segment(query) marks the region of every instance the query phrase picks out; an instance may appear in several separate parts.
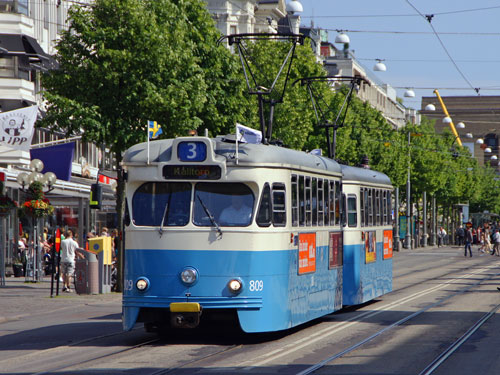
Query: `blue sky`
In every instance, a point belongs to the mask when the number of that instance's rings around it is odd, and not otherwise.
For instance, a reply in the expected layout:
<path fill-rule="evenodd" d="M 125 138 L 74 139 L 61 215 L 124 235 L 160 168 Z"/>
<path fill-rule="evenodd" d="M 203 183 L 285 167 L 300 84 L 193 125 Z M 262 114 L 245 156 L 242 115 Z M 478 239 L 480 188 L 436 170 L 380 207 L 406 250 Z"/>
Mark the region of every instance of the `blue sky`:
<path fill-rule="evenodd" d="M 442 96 L 469 95 L 477 95 L 473 88 L 480 88 L 480 95 L 500 95 L 500 2 L 496 0 L 478 0 L 474 1 L 454 0 L 382 0 L 351 0 L 347 1 L 327 0 L 300 0 L 304 8 L 301 24 L 309 26 L 313 22 L 316 27 L 329 30 L 329 40 L 333 43 L 338 30 L 346 30 L 351 42 L 349 47 L 355 51 L 355 55 L 365 66 L 372 68 L 377 59 L 383 59 L 387 68 L 387 72 L 374 72 L 378 78 L 396 88 L 399 97 L 404 99 L 405 106 L 420 109 L 420 96 L 434 96 L 433 89 L 438 88 Z M 433 14 L 432 25 L 461 72 L 456 69 L 426 19 L 419 15 L 417 11 L 425 15 Z M 416 98 L 404 98 L 405 88 L 414 88 Z M 459 90 L 452 90 L 448 88 L 462 88 Z"/>

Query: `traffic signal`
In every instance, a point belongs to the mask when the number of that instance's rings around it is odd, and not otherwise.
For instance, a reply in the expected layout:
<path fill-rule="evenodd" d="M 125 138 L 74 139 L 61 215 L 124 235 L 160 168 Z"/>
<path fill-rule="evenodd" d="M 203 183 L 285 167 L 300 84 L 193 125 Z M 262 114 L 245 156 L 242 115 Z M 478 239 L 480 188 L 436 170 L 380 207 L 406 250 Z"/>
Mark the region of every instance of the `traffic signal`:
<path fill-rule="evenodd" d="M 91 209 L 101 209 L 102 197 L 102 187 L 100 184 L 96 183 L 91 185 L 90 200 L 89 205 Z"/>

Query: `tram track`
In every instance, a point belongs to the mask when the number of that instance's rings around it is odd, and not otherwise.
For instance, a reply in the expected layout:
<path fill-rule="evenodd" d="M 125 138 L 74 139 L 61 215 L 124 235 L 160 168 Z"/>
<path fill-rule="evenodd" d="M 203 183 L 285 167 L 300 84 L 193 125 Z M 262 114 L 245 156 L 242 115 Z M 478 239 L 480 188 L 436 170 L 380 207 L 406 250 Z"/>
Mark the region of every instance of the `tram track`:
<path fill-rule="evenodd" d="M 468 329 L 466 333 L 453 343 L 444 351 L 437 357 L 423 370 L 418 375 L 430 375 L 440 366 L 458 349 L 482 326 L 500 309 L 500 304 L 498 304 Z"/>
<path fill-rule="evenodd" d="M 465 293 L 474 287 L 479 285 L 500 275 L 498 272 L 497 274 L 488 276 L 439 300 L 399 320 L 363 339 L 343 350 L 330 356 L 323 360 L 301 371 L 296 373 L 296 375 L 307 375 L 312 374 L 336 360 L 360 348 L 364 345 L 385 333 L 419 316 L 433 308 L 443 304 L 452 298 Z M 468 331 L 442 353 L 418 375 L 429 375 L 451 355 L 456 350 L 497 311 L 500 309 L 500 305 L 496 305 L 491 311 L 475 322 Z M 364 318 L 378 314 L 389 309 L 438 290 L 456 281 L 477 275 L 484 270 L 488 270 L 493 268 L 493 266 L 489 266 L 481 270 L 467 274 L 449 281 L 438 286 L 430 288 L 398 301 L 390 304 L 378 311 L 367 314 Z M 343 327 L 339 327 L 334 331 L 336 332 Z M 359 321 L 360 317 L 355 318 L 351 318 Z"/>
<path fill-rule="evenodd" d="M 281 358 L 294 355 L 340 332 L 354 327 L 361 322 L 365 322 L 378 315 L 395 309 L 408 303 L 452 285 L 499 267 L 498 264 L 492 264 L 443 282 L 438 285 L 417 292 L 381 306 L 375 310 L 363 312 L 333 326 L 328 326 L 304 337 L 265 353 L 251 360 L 238 363 L 238 367 L 246 371 L 251 371 L 263 366 L 269 365 Z M 299 374 L 310 374 L 329 363 L 357 349 L 381 335 L 396 327 L 400 326 L 429 310 L 445 303 L 454 297 L 466 293 L 472 288 L 499 275 L 500 273 L 496 273 L 482 278 L 466 287 L 461 289 L 446 296 L 393 323 L 381 330 L 365 338 L 360 340 L 349 347 L 321 361 L 298 373 Z"/>
<path fill-rule="evenodd" d="M 65 370 L 76 367 L 96 361 L 135 350 L 152 344 L 161 341 L 157 338 L 155 339 L 149 340 L 127 348 L 125 348 L 108 353 L 92 357 L 93 358 L 88 358 L 84 360 L 66 365 L 56 367 L 46 370 L 39 372 L 34 373 L 31 375 L 47 375 L 58 371 Z"/>

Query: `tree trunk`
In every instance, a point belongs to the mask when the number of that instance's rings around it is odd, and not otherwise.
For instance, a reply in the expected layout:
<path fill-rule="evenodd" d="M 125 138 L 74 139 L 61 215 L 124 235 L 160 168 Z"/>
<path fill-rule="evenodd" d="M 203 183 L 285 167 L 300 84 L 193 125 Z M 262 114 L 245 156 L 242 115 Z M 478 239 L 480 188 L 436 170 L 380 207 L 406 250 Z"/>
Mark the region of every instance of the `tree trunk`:
<path fill-rule="evenodd" d="M 125 261 L 124 254 L 124 230 L 123 219 L 124 215 L 125 189 L 125 185 L 123 169 L 121 164 L 122 160 L 122 156 L 121 153 L 116 153 L 117 184 L 116 197 L 116 206 L 117 220 L 119 235 L 118 248 L 117 255 L 117 281 L 116 292 L 123 292 L 123 284 L 124 262 Z"/>

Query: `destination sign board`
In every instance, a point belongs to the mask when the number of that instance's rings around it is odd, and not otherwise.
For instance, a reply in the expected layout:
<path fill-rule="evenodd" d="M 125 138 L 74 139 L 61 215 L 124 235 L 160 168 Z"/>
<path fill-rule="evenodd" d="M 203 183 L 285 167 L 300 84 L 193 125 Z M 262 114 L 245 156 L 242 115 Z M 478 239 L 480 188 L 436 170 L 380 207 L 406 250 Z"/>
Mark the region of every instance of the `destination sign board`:
<path fill-rule="evenodd" d="M 167 179 L 208 180 L 216 180 L 221 178 L 221 168 L 216 165 L 167 165 L 163 167 L 163 177 Z"/>

